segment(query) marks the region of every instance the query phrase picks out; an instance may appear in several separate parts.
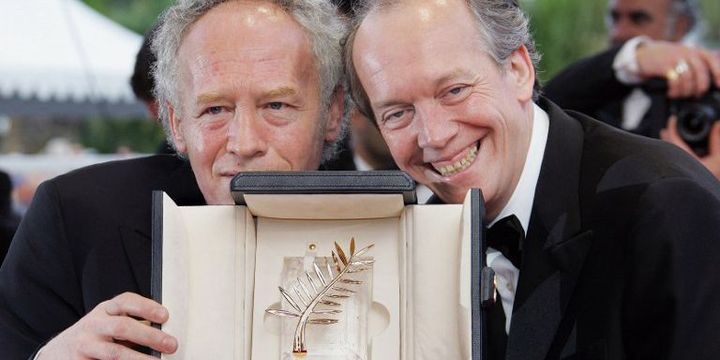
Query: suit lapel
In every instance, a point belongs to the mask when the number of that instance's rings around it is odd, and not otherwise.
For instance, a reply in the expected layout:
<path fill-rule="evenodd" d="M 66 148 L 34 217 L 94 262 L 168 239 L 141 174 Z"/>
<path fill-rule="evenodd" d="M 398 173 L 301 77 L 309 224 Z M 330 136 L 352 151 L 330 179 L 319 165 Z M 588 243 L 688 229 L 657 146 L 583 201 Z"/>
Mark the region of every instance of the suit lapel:
<path fill-rule="evenodd" d="M 508 340 L 507 359 L 537 360 L 545 358 L 552 344 L 568 303 L 574 291 L 575 285 L 586 256 L 590 248 L 592 235 L 581 228 L 579 184 L 580 165 L 583 148 L 583 129 L 579 123 L 571 119 L 552 103 L 541 99 L 540 106 L 548 112 L 550 119 L 549 134 L 535 196 L 527 237 L 523 244 L 523 261 Z"/>
<path fill-rule="evenodd" d="M 176 168 L 159 178 L 157 182 L 146 187 L 145 193 L 138 197 L 137 211 L 129 212 L 129 216 L 124 220 L 119 229 L 124 248 L 135 279 L 141 294 L 150 297 L 151 263 L 151 244 L 152 190 L 161 190 L 167 193 L 180 205 L 204 205 L 204 200 L 200 192 L 189 164 L 182 160 Z"/>

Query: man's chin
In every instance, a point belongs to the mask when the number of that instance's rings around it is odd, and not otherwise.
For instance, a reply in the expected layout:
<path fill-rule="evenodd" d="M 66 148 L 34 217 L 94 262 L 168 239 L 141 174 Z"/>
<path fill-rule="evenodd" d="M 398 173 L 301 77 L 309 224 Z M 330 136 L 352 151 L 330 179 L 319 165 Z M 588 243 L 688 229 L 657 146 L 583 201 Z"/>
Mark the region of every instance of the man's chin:
<path fill-rule="evenodd" d="M 233 205 L 235 204 L 234 200 L 230 194 L 229 186 L 226 191 L 228 193 L 220 195 L 218 194 L 207 195 L 203 194 L 208 205 Z"/>
<path fill-rule="evenodd" d="M 213 184 L 213 186 L 207 187 L 200 186 L 200 189 L 207 204 L 210 205 L 234 205 L 234 200 L 231 195 L 230 190 L 230 184 L 233 177 L 224 177 Z"/>
<path fill-rule="evenodd" d="M 444 202 L 448 204 L 461 204 L 464 202 L 468 189 L 461 188 L 444 183 L 433 183 L 427 185 L 437 197 L 438 196 Z"/>
<path fill-rule="evenodd" d="M 436 195 L 441 198 L 445 203 L 450 204 L 461 204 L 464 202 L 465 198 L 467 192 L 457 191 L 459 192 L 450 192 L 452 193 L 444 192 L 446 193 L 441 192 Z"/>

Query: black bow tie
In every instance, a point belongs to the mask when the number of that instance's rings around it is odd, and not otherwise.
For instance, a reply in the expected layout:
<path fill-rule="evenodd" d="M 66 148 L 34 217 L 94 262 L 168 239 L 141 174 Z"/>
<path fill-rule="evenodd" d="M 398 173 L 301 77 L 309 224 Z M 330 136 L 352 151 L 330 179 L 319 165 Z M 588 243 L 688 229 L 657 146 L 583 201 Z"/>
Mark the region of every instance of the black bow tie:
<path fill-rule="evenodd" d="M 516 268 L 520 269 L 522 244 L 525 235 L 521 223 L 515 215 L 510 215 L 498 221 L 491 227 L 487 231 L 487 245 L 501 252 Z"/>

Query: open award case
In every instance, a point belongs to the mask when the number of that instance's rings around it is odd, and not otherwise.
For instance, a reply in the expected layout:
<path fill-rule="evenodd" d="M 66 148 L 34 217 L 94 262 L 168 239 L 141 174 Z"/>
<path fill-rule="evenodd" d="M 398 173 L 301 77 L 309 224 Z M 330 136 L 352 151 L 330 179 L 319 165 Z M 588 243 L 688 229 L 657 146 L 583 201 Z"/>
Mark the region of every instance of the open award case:
<path fill-rule="evenodd" d="M 180 348 L 174 355 L 161 355 L 165 359 L 264 360 L 290 359 L 377 360 L 420 359 L 482 359 L 484 333 L 482 302 L 491 292 L 492 281 L 485 272 L 481 222 L 484 210 L 480 191 L 470 191 L 463 205 L 415 205 L 414 181 L 400 171 L 371 172 L 241 173 L 230 184 L 236 206 L 178 206 L 165 193 L 154 193 L 152 296 L 169 309 L 170 318 L 161 328 L 178 339 Z"/>

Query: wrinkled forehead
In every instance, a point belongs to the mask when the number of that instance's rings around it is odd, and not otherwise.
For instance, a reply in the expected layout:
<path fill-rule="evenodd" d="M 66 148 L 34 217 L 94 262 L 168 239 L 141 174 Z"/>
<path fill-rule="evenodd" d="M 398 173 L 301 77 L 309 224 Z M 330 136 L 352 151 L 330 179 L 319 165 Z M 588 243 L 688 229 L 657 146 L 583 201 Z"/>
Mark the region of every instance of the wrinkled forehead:
<path fill-rule="evenodd" d="M 466 25 L 470 28 L 474 29 L 475 20 L 469 8 L 464 0 L 400 0 L 383 2 L 370 9 L 364 16 L 357 30 L 355 39 L 371 34 L 375 36 L 383 33 L 383 37 L 391 37 L 399 41 L 411 40 L 415 37 L 444 31 L 449 27 L 460 25 Z"/>
<path fill-rule="evenodd" d="M 487 47 L 480 37 L 471 14 L 462 2 L 460 7 L 453 8 L 436 1 L 419 1 L 418 4 L 403 4 L 392 9 L 370 14 L 355 35 L 352 54 L 353 68 L 367 96 L 373 103 L 411 91 L 422 83 L 426 85 L 442 83 L 458 76 L 458 72 L 467 67 L 469 62 L 487 53 Z"/>
<path fill-rule="evenodd" d="M 391 5 L 374 9 L 367 13 L 351 41 L 352 50 L 351 59 L 353 68 L 364 86 L 368 86 L 368 81 L 379 82 L 395 80 L 408 69 L 444 70 L 448 59 L 440 55 L 450 52 L 458 47 L 487 50 L 477 29 L 475 20 L 464 0 L 408 0 L 395 2 Z M 416 77 L 428 75 L 416 73 Z"/>
<path fill-rule="evenodd" d="M 465 0 L 379 0 L 366 7 L 362 14 L 364 18 L 363 22 L 369 18 L 396 13 L 400 13 L 406 18 L 411 19 L 411 21 L 426 22 L 444 13 L 469 10 L 468 6 Z"/>
<path fill-rule="evenodd" d="M 610 10 L 622 12 L 636 12 L 640 11 L 650 13 L 669 10 L 671 4 L 673 0 L 608 0 L 608 9 Z"/>
<path fill-rule="evenodd" d="M 185 58 L 186 53 L 191 52 L 196 56 L 184 59 L 191 62 L 202 60 L 202 58 L 224 53 L 238 53 L 242 56 L 239 61 L 252 59 L 256 57 L 258 62 L 266 60 L 263 56 L 268 52 L 274 49 L 290 58 L 299 53 L 313 61 L 311 42 L 304 28 L 297 22 L 295 18 L 277 5 L 266 1 L 229 1 L 214 7 L 192 24 L 184 34 L 178 53 L 181 61 Z"/>
<path fill-rule="evenodd" d="M 279 27 L 292 28 L 290 35 L 305 34 L 305 30 L 287 10 L 270 1 L 227 1 L 214 7 L 197 19 L 184 33 L 186 39 L 189 33 L 197 32 L 198 26 L 208 32 L 215 32 L 214 36 L 222 36 L 241 41 L 245 38 L 265 34 L 266 30 Z"/>
<path fill-rule="evenodd" d="M 353 58 L 355 62 L 371 57 L 375 53 L 394 54 L 401 48 L 405 50 L 413 50 L 427 47 L 434 39 L 450 32 L 458 20 L 457 16 L 458 10 L 453 8 L 450 3 L 457 1 L 417 0 L 415 1 L 398 1 L 370 10 L 363 19 L 354 36 L 353 49 Z M 461 17 L 460 21 L 470 19 Z"/>
<path fill-rule="evenodd" d="M 310 41 L 303 28 L 289 15 L 274 5 L 261 2 L 234 1 L 217 6 L 195 22 L 186 34 L 179 49 L 177 58 L 181 97 L 185 96 L 182 92 L 199 90 L 198 86 L 212 84 L 218 82 L 256 89 L 262 86 L 287 86 L 278 82 L 303 84 L 316 81 L 319 77 Z"/>

